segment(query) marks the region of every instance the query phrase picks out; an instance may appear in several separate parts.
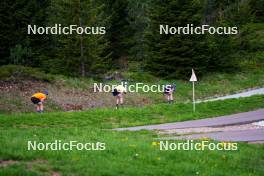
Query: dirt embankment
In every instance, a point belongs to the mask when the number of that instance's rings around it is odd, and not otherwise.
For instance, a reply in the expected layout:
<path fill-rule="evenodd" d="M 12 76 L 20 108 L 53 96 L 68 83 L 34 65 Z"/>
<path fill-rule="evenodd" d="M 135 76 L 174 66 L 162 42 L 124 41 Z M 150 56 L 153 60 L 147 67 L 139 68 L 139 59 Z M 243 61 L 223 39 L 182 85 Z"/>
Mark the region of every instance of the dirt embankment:
<path fill-rule="evenodd" d="M 46 111 L 74 111 L 94 108 L 115 107 L 115 99 L 111 93 L 94 93 L 92 89 L 86 89 L 74 88 L 60 84 L 52 84 L 47 82 L 31 80 L 24 80 L 22 81 L 0 81 L 0 113 L 26 112 L 34 112 L 34 107 L 30 100 L 31 95 L 36 92 L 47 90 L 49 91 L 49 95 L 46 104 Z M 152 103 L 151 100 L 139 94 L 135 93 L 129 93 L 125 95 L 125 106 L 141 106 Z"/>

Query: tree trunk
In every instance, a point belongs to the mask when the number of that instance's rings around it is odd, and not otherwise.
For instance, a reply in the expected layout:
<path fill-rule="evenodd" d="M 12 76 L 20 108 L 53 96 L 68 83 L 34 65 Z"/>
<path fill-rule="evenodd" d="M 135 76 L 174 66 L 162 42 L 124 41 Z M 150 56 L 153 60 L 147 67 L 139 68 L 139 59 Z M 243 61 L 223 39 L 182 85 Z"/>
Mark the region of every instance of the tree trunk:
<path fill-rule="evenodd" d="M 83 44 L 83 36 L 84 35 L 80 34 L 80 53 L 81 69 L 81 76 L 84 77 L 85 77 L 85 66 L 84 59 L 83 55 L 84 57 Z M 79 16 L 79 24 L 81 28 L 82 26 L 81 11 L 81 0 L 79 0 L 79 11 L 80 9 Z"/>

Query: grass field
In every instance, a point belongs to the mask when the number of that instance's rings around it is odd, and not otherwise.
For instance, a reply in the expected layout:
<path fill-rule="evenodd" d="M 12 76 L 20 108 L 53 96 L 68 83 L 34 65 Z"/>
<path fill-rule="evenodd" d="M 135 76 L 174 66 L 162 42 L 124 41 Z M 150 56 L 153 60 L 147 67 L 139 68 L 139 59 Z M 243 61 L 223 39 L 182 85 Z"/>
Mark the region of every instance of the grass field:
<path fill-rule="evenodd" d="M 248 111 L 260 108 L 264 108 L 264 96 L 262 95 L 238 99 L 234 99 L 219 101 L 200 103 L 196 105 L 197 110 L 196 113 L 192 113 L 192 103 L 186 104 L 181 103 L 172 105 L 164 104 L 151 105 L 139 108 L 126 108 L 118 110 L 112 109 L 96 109 L 87 111 L 75 112 L 59 112 L 39 114 L 34 113 L 30 113 L 7 115 L 0 115 L 0 127 L 4 127 L 8 126 L 17 127 L 29 126 L 45 128 L 46 127 L 83 127 L 92 126 L 98 128 L 106 129 L 119 127 L 132 126 L 161 123 L 181 121 L 195 119 L 199 119 L 208 117 L 212 117 L 229 114 Z"/>
<path fill-rule="evenodd" d="M 171 105 L 163 104 L 147 106 L 140 108 L 126 108 L 118 110 L 106 109 L 98 109 L 80 112 L 64 112 L 37 114 L 28 113 L 22 114 L 0 115 L 0 156 L 1 164 L 0 175 L 93 175 L 134 175 L 234 175 L 262 175 L 264 171 L 264 146 L 261 144 L 251 145 L 253 144 L 238 143 L 238 151 L 211 151 L 207 150 L 203 151 L 160 151 L 157 145 L 153 145 L 153 142 L 157 136 L 155 132 L 144 131 L 136 132 L 118 132 L 110 130 L 110 128 L 177 121 L 181 121 L 191 119 L 197 119 L 252 110 L 264 107 L 264 96 L 252 96 L 254 97 L 203 103 L 197 105 L 198 112 L 194 114 L 191 112 L 192 108 L 191 104 L 177 104 Z M 27 140 L 42 142 L 52 142 L 55 140 L 60 140 L 64 142 L 68 142 L 72 140 L 84 143 L 89 142 L 102 142 L 106 143 L 106 150 L 104 151 L 32 151 L 27 150 Z"/>
<path fill-rule="evenodd" d="M 93 128 L 34 128 L 22 129 L 6 128 L 1 130 L 2 135 L 0 152 L 2 160 L 13 160 L 14 164 L 0 169 L 0 175 L 50 175 L 55 172 L 64 175 L 132 175 L 221 175 L 262 175 L 264 170 L 263 164 L 264 150 L 264 145 L 258 145 L 238 144 L 239 151 L 159 151 L 158 147 L 152 144 L 154 135 L 150 133 L 138 132 L 134 133 L 122 132 L 107 132 L 99 131 Z M 107 147 L 105 151 L 27 151 L 27 140 L 35 140 L 39 142 L 52 142 L 59 139 L 65 142 L 72 140 L 80 142 L 94 142 L 101 141 L 105 142 Z"/>

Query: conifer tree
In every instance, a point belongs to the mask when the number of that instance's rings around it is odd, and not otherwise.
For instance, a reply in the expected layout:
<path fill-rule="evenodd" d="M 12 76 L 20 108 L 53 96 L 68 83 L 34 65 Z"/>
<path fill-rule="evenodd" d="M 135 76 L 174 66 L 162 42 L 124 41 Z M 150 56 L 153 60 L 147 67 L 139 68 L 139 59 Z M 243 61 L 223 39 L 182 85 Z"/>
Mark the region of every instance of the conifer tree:
<path fill-rule="evenodd" d="M 206 52 L 206 43 L 202 42 L 205 37 L 201 35 L 174 35 L 166 34 L 160 35 L 160 25 L 168 25 L 171 27 L 183 26 L 183 28 L 187 24 L 200 25 L 202 21 L 202 16 L 204 12 L 204 6 L 203 1 L 195 1 L 173 0 L 158 0 L 152 2 L 153 4 L 149 13 L 150 19 L 150 35 L 148 36 L 149 44 L 151 48 L 150 53 L 147 64 L 147 69 L 148 69 L 158 76 L 169 78 L 183 76 L 187 75 L 189 71 L 192 67 L 202 71 L 206 66 L 207 59 Z"/>
<path fill-rule="evenodd" d="M 68 35 L 56 35 L 52 38 L 55 44 L 55 57 L 60 61 L 55 61 L 57 64 L 57 66 L 61 66 L 60 70 L 65 74 L 69 73 L 78 76 L 83 76 L 99 74 L 104 72 L 108 66 L 107 61 L 108 63 L 109 55 L 105 51 L 108 46 L 108 42 L 106 40 L 104 35 L 97 34 L 80 34 L 75 33 Z M 50 12 L 49 24 L 52 25 L 57 24 L 61 24 L 61 26 L 65 26 L 76 25 L 80 27 L 95 27 L 96 33 L 100 30 L 96 27 L 105 27 L 107 20 L 104 15 L 103 10 L 103 5 L 97 3 L 93 0 L 80 0 L 66 1 L 52 0 Z"/>

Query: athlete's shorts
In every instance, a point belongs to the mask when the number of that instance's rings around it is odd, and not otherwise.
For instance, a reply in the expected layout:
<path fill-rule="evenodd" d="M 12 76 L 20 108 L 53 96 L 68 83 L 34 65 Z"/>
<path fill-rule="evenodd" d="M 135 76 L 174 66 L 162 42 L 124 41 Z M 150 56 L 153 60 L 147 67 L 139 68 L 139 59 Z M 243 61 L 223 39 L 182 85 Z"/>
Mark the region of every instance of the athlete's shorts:
<path fill-rule="evenodd" d="M 41 100 L 35 97 L 31 97 L 31 100 L 33 104 L 40 104 L 38 105 L 42 104 Z"/>
<path fill-rule="evenodd" d="M 113 96 L 117 96 L 121 93 L 116 90 L 118 89 L 114 89 L 113 93 L 112 91 Z"/>

